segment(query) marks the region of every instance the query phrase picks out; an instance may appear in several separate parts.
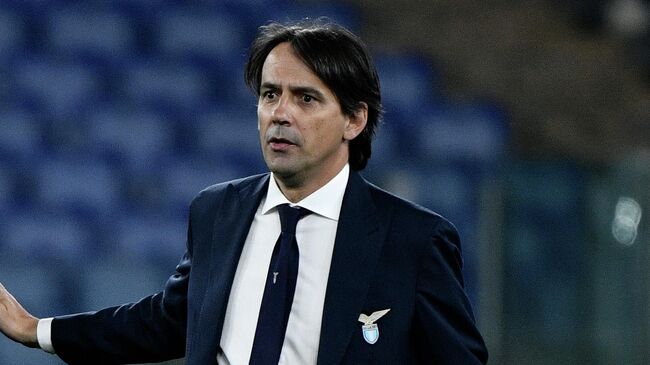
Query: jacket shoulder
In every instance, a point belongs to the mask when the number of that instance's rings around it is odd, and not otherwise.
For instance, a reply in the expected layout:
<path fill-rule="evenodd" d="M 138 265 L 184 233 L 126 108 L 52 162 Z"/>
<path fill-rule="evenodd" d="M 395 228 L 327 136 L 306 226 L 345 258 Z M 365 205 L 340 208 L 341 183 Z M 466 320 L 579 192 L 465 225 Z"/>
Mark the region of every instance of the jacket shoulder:
<path fill-rule="evenodd" d="M 371 183 L 367 182 L 372 197 L 378 208 L 383 209 L 387 208 L 394 210 L 395 214 L 417 220 L 424 220 L 430 222 L 448 224 L 454 226 L 445 217 L 434 211 L 402 197 L 398 196 Z"/>
<path fill-rule="evenodd" d="M 226 192 L 230 189 L 234 189 L 240 191 L 256 186 L 270 174 L 264 173 L 219 183 L 209 186 L 200 191 L 194 198 L 191 203 L 191 209 L 199 209 L 206 206 L 212 206 L 216 202 L 220 200 L 224 197 Z"/>
<path fill-rule="evenodd" d="M 392 222 L 391 227 L 400 230 L 401 237 L 411 237 L 414 242 L 422 242 L 424 245 L 423 249 L 427 250 L 429 240 L 418 240 L 417 238 L 426 237 L 440 243 L 442 237 L 445 245 L 450 245 L 454 251 L 457 250 L 460 256 L 461 246 L 460 237 L 457 228 L 447 219 L 440 214 L 418 204 L 389 192 L 370 183 L 367 183 L 373 200 L 378 210 L 381 211 L 390 212 L 390 216 L 389 221 Z M 462 259 L 458 257 L 458 262 L 462 267 Z"/>

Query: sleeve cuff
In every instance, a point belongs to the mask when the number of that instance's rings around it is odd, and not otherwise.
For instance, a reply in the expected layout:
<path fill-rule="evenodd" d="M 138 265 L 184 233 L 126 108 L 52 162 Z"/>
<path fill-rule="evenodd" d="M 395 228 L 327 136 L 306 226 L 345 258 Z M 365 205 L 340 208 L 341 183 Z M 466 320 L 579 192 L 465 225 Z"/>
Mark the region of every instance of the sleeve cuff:
<path fill-rule="evenodd" d="M 53 318 L 46 318 L 38 321 L 37 328 L 37 337 L 38 343 L 40 348 L 48 353 L 55 354 L 54 348 L 52 344 L 51 335 L 51 329 Z"/>

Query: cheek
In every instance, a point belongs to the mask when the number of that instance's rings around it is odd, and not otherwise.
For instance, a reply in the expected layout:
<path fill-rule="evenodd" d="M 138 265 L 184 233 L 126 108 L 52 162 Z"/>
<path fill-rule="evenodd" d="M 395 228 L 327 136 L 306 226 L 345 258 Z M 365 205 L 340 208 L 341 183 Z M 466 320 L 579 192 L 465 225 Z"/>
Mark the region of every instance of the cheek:
<path fill-rule="evenodd" d="M 314 129 L 315 135 L 316 133 L 320 139 L 331 141 L 338 141 L 342 140 L 344 135 L 345 129 L 345 123 L 337 114 L 328 118 L 324 118 L 318 121 Z"/>
<path fill-rule="evenodd" d="M 322 149 L 326 149 L 335 148 L 340 142 L 342 138 L 342 131 L 337 127 L 325 124 L 333 122 L 330 120 L 323 120 L 319 121 L 318 125 L 310 130 L 311 136 L 313 140 L 316 144 L 318 148 Z"/>
<path fill-rule="evenodd" d="M 326 131 L 326 128 L 324 128 L 324 124 L 328 121 L 323 119 L 317 120 L 313 123 L 312 127 L 301 131 L 302 134 L 305 135 L 309 134 L 312 139 L 317 143 L 323 142 L 324 140 L 328 138 Z"/>

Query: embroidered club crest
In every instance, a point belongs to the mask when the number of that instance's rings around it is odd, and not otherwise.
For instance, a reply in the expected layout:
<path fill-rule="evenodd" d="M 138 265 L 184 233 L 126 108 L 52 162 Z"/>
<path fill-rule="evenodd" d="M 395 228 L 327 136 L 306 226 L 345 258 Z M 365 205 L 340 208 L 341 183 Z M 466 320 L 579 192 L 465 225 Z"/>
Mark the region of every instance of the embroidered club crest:
<path fill-rule="evenodd" d="M 362 334 L 365 341 L 369 344 L 373 345 L 378 341 L 379 335 L 379 331 L 378 324 L 374 323 L 390 311 L 390 309 L 383 310 L 374 312 L 369 316 L 361 313 L 358 320 L 363 323 L 362 328 Z"/>
<path fill-rule="evenodd" d="M 379 337 L 379 330 L 377 324 L 373 324 L 369 325 L 363 325 L 362 328 L 363 337 L 365 341 L 371 345 L 376 343 Z"/>

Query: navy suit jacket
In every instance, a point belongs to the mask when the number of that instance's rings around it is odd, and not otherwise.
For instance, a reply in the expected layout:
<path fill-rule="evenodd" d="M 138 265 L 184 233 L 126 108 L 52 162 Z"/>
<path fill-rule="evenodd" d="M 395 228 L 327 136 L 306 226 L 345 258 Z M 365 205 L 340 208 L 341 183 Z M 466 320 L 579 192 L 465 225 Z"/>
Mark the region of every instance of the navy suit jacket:
<path fill-rule="evenodd" d="M 465 292 L 461 273 L 462 261 L 458 235 L 453 226 L 439 215 L 388 193 L 368 183 L 357 172 L 351 172 L 344 197 L 338 225 L 324 306 L 317 364 L 485 364 L 488 352 L 479 333 Z M 57 354 L 69 364 L 108 364 L 152 362 L 185 356 L 187 365 L 215 364 L 219 350 L 220 338 L 231 287 L 243 245 L 256 210 L 266 191 L 270 175 L 265 174 L 212 186 L 199 194 L 191 204 L 186 252 L 163 291 L 134 303 L 95 312 L 58 317 L 52 322 L 52 341 Z M 377 322 L 380 334 L 377 342 L 371 345 L 363 339 L 359 316 L 388 308 L 390 312 Z"/>

